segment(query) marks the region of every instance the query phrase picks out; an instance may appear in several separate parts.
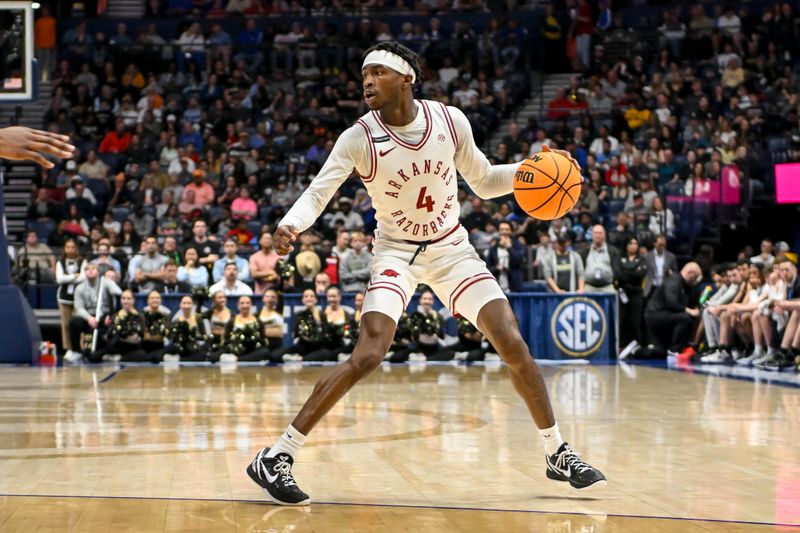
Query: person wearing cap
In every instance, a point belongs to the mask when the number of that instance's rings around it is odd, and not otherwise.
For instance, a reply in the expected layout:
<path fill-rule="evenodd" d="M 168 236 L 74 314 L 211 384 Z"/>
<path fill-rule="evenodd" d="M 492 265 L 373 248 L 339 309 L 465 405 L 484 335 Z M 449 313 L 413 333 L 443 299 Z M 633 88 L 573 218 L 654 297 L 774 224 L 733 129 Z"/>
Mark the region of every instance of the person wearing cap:
<path fill-rule="evenodd" d="M 543 275 L 549 290 L 554 293 L 575 292 L 580 293 L 584 292 L 585 284 L 583 261 L 578 253 L 569 249 L 571 235 L 559 234 L 556 239 L 556 245 L 553 250 L 553 254 L 544 255 L 542 262 Z"/>
<path fill-rule="evenodd" d="M 364 221 L 361 215 L 352 210 L 352 200 L 347 197 L 341 197 L 338 202 L 338 209 L 329 220 L 329 224 L 331 228 L 336 228 L 339 223 L 348 231 L 362 230 L 364 226 Z"/>
<path fill-rule="evenodd" d="M 187 184 L 184 188 L 183 194 L 185 195 L 190 191 L 194 191 L 195 203 L 201 206 L 205 206 L 213 204 L 215 197 L 215 192 L 213 187 L 205 181 L 205 171 L 201 169 L 196 169 L 192 174 L 193 178 L 191 183 Z"/>
<path fill-rule="evenodd" d="M 77 173 L 77 163 L 73 160 L 68 160 L 65 164 L 62 171 L 57 178 L 57 186 L 66 188 L 70 187 L 73 180 L 77 179 L 86 184 L 87 182 L 86 178 Z"/>
<path fill-rule="evenodd" d="M 777 264 L 778 261 L 788 257 L 786 256 L 790 251 L 790 247 L 788 243 L 784 241 L 780 241 L 775 243 L 774 247 L 775 253 L 775 262 L 772 264 Z"/>

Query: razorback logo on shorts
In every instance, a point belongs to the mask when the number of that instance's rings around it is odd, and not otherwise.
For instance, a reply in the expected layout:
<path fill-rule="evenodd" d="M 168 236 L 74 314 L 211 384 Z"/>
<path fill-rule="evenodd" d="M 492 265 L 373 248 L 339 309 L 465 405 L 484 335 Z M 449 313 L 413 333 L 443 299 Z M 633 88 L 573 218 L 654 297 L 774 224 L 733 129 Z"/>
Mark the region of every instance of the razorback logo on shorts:
<path fill-rule="evenodd" d="M 391 277 L 399 277 L 400 275 L 399 273 L 391 269 L 387 269 L 380 273 L 380 275 Z"/>

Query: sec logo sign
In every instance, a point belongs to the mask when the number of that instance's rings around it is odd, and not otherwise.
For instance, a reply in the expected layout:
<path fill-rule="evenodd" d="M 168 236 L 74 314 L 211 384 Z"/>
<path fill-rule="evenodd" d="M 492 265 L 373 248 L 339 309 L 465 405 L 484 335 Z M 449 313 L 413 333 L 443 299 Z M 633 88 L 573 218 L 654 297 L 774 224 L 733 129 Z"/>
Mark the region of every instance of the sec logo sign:
<path fill-rule="evenodd" d="M 595 352 L 600 348 L 605 337 L 607 328 L 606 319 L 601 307 L 593 300 L 581 297 L 567 298 L 558 305 L 552 317 L 551 324 L 551 334 L 558 348 L 569 355 L 577 357 L 587 356 Z"/>

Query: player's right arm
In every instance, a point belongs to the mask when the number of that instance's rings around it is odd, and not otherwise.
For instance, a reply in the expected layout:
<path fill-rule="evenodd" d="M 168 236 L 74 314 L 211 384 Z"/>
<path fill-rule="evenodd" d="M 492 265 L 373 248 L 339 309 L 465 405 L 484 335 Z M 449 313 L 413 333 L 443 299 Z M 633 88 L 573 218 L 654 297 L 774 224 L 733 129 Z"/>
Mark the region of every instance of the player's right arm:
<path fill-rule="evenodd" d="M 337 140 L 332 151 L 318 174 L 280 222 L 274 236 L 275 249 L 279 255 L 286 255 L 293 250 L 291 243 L 295 241 L 298 235 L 310 227 L 320 215 L 328 204 L 336 191 L 355 169 L 361 175 L 365 176 L 369 174 L 370 164 L 367 143 L 372 141 L 366 137 L 365 130 L 359 125 L 354 125 L 343 132 Z"/>

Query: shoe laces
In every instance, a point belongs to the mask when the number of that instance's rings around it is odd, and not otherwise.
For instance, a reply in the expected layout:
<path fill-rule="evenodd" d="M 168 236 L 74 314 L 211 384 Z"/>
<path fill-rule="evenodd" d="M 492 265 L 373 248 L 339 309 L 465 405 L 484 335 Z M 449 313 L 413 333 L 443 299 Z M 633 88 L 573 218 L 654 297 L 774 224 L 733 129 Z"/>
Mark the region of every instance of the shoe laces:
<path fill-rule="evenodd" d="M 593 468 L 591 466 L 580 459 L 580 454 L 572 450 L 566 443 L 562 452 L 557 455 L 555 466 L 560 469 L 567 467 L 574 471 L 582 473 Z"/>
<path fill-rule="evenodd" d="M 289 486 L 296 486 L 296 483 L 291 473 L 291 469 L 292 465 L 287 460 L 287 456 L 281 455 L 278 459 L 277 463 L 272 467 L 273 471 L 278 474 L 281 474 L 281 479 L 284 485 Z"/>

